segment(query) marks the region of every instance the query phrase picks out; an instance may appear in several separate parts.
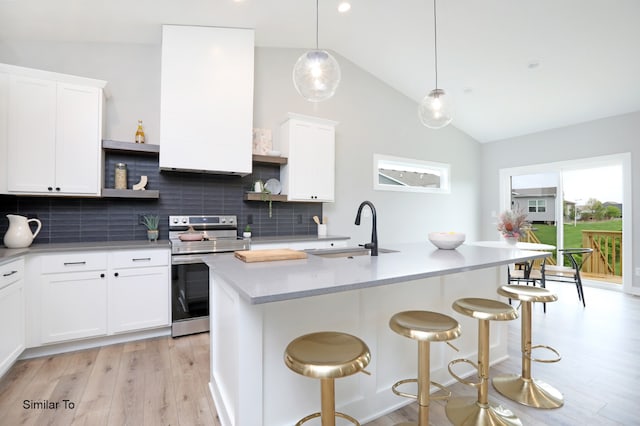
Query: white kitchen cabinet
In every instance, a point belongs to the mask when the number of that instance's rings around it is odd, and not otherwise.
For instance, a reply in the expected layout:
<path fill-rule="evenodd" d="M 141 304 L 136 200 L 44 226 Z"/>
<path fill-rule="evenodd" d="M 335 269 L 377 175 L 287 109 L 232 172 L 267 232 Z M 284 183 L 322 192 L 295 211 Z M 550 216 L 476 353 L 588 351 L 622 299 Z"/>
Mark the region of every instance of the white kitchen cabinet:
<path fill-rule="evenodd" d="M 289 201 L 323 202 L 334 202 L 335 182 L 335 127 L 338 122 L 295 114 L 289 114 L 287 120 L 281 124 L 280 131 L 279 146 L 283 156 L 288 157 L 288 163 L 281 167 L 282 193 L 287 195 Z"/>
<path fill-rule="evenodd" d="M 41 265 L 42 271 L 40 282 L 41 300 L 40 318 L 41 324 L 41 343 L 51 343 L 83 338 L 107 335 L 107 267 L 106 254 L 101 252 L 86 253 L 78 252 L 43 256 Z"/>
<path fill-rule="evenodd" d="M 160 149 L 159 164 L 161 169 L 246 175 L 252 172 L 253 75 L 254 71 L 254 30 L 248 29 L 164 25 L 162 32 Z"/>
<path fill-rule="evenodd" d="M 28 290 L 29 306 L 27 345 L 31 347 L 92 337 L 98 337 L 159 327 L 170 326 L 170 250 L 166 248 L 92 251 L 85 252 L 77 251 L 33 256 L 28 260 L 30 285 Z"/>
<path fill-rule="evenodd" d="M 0 266 L 0 377 L 6 372 L 22 352 L 25 347 L 25 309 L 23 276 L 24 272 L 24 262 L 21 258 Z"/>
<path fill-rule="evenodd" d="M 100 196 L 102 171 L 101 156 L 103 89 L 105 82 L 41 71 L 1 65 L 0 71 L 5 68 L 9 70 L 8 86 L 6 155 L 7 161 L 6 192 L 12 194 L 92 196 Z"/>
<path fill-rule="evenodd" d="M 128 250 L 112 252 L 109 261 L 110 265 L 109 276 L 109 333 L 118 333 L 155 327 L 166 326 L 170 325 L 170 254 L 168 250 Z"/>
<path fill-rule="evenodd" d="M 9 92 L 9 74 L 0 70 L 0 194 L 5 194 L 7 191 L 7 142 L 8 114 Z"/>

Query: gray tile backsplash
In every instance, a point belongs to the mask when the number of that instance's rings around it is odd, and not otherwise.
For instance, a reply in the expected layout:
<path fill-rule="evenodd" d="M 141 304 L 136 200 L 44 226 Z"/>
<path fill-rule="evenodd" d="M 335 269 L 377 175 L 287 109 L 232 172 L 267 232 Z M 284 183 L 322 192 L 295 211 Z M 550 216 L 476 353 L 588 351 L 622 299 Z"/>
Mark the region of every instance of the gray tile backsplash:
<path fill-rule="evenodd" d="M 8 226 L 7 214 L 17 214 L 40 219 L 44 225 L 33 243 L 51 243 L 93 241 L 112 241 L 146 239 L 146 228 L 138 223 L 139 214 L 156 214 L 160 215 L 160 239 L 168 239 L 168 215 L 234 214 L 238 216 L 240 233 L 243 229 L 250 215 L 254 219 L 251 225 L 254 236 L 302 235 L 312 235 L 316 233 L 316 226 L 312 219 L 313 215 L 322 216 L 322 205 L 318 203 L 272 203 L 272 218 L 268 217 L 268 203 L 259 201 L 243 201 L 243 195 L 257 179 L 279 178 L 279 170 L 277 166 L 254 165 L 253 174 L 242 178 L 238 177 L 193 173 L 159 171 L 156 156 L 132 155 L 107 152 L 105 160 L 105 187 L 114 187 L 114 169 L 117 162 L 127 163 L 127 187 L 131 188 L 145 174 L 148 178 L 147 189 L 160 190 L 160 199 L 149 199 L 34 197 L 0 195 L 0 236 L 4 236 Z"/>

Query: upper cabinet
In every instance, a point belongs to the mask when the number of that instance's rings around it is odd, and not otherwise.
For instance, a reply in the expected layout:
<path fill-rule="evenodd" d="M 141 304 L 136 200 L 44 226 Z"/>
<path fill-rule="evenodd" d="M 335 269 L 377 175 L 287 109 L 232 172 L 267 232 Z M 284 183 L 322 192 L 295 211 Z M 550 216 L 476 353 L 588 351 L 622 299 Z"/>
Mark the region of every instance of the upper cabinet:
<path fill-rule="evenodd" d="M 288 201 L 334 202 L 335 164 L 335 127 L 338 122 L 290 113 L 281 126 L 279 142 L 282 155 L 289 158 L 287 164 L 281 167 L 282 192 L 288 195 Z"/>
<path fill-rule="evenodd" d="M 0 141 L 0 147 L 6 154 L 6 188 L 0 188 L 3 192 L 20 195 L 44 195 L 101 196 L 101 148 L 104 81 L 95 80 L 24 68 L 1 65 L 0 73 L 6 68 L 4 81 L 0 75 L 0 103 L 2 103 L 2 85 L 7 88 L 5 117 L 0 116 L 0 134 L 6 134 L 6 141 Z M 0 115 L 4 112 L 0 105 Z"/>
<path fill-rule="evenodd" d="M 248 29 L 164 25 L 162 35 L 160 151 L 159 163 L 161 169 L 245 175 L 252 172 L 252 141 L 254 54 L 254 30 Z"/>

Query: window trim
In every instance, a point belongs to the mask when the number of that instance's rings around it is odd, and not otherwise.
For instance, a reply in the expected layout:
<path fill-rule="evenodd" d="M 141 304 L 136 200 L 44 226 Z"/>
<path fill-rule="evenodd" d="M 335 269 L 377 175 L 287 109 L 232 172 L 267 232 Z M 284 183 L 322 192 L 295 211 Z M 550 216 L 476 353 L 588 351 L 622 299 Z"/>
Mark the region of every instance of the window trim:
<path fill-rule="evenodd" d="M 437 162 L 398 157 L 374 153 L 373 158 L 373 186 L 374 190 L 405 192 L 432 193 L 448 194 L 452 191 L 450 186 L 451 179 L 450 164 Z M 407 170 L 412 171 L 437 172 L 440 177 L 440 187 L 429 187 L 411 186 L 382 184 L 379 182 L 380 168 L 401 167 Z"/>

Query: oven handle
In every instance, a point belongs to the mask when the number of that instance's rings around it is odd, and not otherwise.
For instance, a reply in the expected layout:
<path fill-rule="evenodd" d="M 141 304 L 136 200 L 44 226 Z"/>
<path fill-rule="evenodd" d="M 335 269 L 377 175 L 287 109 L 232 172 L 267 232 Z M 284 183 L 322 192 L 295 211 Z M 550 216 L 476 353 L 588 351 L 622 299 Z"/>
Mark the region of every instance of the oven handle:
<path fill-rule="evenodd" d="M 205 263 L 203 259 L 202 260 L 202 255 L 172 255 L 171 258 L 171 264 L 174 265 L 188 264 Z"/>

